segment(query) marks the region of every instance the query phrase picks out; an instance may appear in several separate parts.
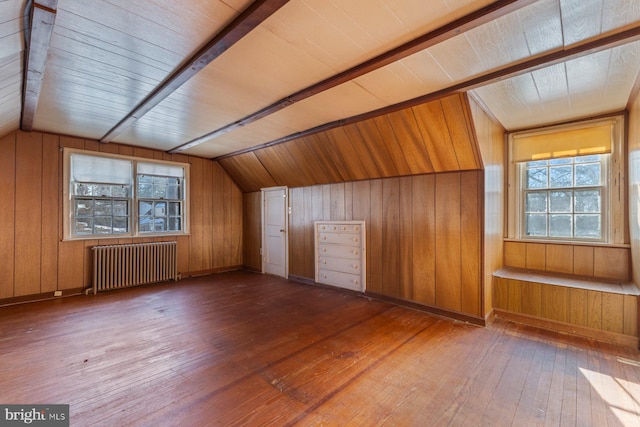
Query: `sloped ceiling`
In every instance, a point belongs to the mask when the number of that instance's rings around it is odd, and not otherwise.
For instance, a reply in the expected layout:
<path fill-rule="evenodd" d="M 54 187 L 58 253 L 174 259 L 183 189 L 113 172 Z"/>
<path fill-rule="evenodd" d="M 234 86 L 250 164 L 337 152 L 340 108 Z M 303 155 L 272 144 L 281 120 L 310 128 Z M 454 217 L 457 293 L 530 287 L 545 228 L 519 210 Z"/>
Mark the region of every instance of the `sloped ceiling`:
<path fill-rule="evenodd" d="M 178 2 L 171 0 L 33 0 L 0 0 L 0 135 L 22 128 L 70 135 L 210 158 L 216 158 L 277 142 L 304 137 L 356 116 L 366 120 L 376 115 L 396 113 L 456 93 L 469 91 L 508 131 L 623 110 L 635 88 L 640 67 L 640 3 L 636 0 L 439 0 L 340 0 L 214 0 L 203 2 Z M 33 11 L 32 26 L 26 27 L 23 18 Z"/>

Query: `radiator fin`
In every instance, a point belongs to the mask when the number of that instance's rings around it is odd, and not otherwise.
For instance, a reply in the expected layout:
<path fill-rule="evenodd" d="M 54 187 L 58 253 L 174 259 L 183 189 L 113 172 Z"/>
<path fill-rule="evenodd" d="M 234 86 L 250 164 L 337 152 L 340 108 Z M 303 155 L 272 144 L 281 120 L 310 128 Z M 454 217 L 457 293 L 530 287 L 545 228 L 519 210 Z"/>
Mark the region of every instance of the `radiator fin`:
<path fill-rule="evenodd" d="M 115 289 L 178 279 L 177 268 L 177 242 L 155 242 L 151 243 L 123 244 L 119 245 L 102 245 L 92 247 L 93 253 L 93 289 L 94 293 L 105 290 Z"/>

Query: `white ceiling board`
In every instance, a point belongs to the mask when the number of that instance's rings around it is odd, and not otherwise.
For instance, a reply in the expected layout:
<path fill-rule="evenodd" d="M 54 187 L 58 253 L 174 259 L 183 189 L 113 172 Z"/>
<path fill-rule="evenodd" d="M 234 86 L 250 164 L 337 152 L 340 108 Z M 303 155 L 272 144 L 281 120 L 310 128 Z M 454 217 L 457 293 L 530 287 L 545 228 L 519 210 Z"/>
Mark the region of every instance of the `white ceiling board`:
<path fill-rule="evenodd" d="M 19 129 L 22 106 L 22 86 L 24 55 L 24 1 L 19 0 L 0 1 L 0 138 Z"/>
<path fill-rule="evenodd" d="M 516 130 L 577 119 L 612 112 L 624 110 L 640 69 L 640 41 L 562 63 L 476 89 L 475 93 L 507 130 Z"/>
<path fill-rule="evenodd" d="M 256 145 L 267 143 L 292 134 L 346 117 L 350 117 L 364 113 L 374 109 L 382 108 L 387 105 L 356 84 L 349 82 L 304 100 L 267 117 L 184 151 L 184 153 L 206 157 L 214 157 L 240 150 Z"/>
<path fill-rule="evenodd" d="M 640 20 L 640 3 L 636 0 L 561 0 L 562 20 L 565 46 L 568 46 Z"/>
<path fill-rule="evenodd" d="M 157 0 L 143 2 L 80 0 L 69 1 L 59 0 L 58 7 L 38 108 L 35 116 L 34 129 L 52 131 L 99 139 L 128 113 L 187 58 L 237 15 L 238 11 L 222 1 L 199 2 L 187 5 Z M 86 117 L 95 120 L 87 128 Z M 65 118 L 62 122 L 51 118 Z M 136 145 L 134 139 L 126 142 Z"/>

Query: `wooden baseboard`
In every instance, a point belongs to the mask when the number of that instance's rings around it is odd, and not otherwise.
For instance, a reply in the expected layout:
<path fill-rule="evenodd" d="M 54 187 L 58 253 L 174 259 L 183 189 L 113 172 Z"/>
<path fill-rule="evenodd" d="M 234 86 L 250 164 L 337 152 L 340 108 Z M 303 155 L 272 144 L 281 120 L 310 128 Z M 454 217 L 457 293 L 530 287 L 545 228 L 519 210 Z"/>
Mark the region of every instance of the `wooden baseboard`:
<path fill-rule="evenodd" d="M 240 265 L 236 265 L 232 266 L 229 266 L 212 269 L 194 271 L 184 272 L 179 273 L 181 279 L 192 277 L 196 277 L 209 275 L 232 271 L 242 270 L 244 266 Z"/>
<path fill-rule="evenodd" d="M 7 306 L 11 305 L 35 302 L 39 301 L 56 299 L 66 297 L 80 295 L 84 294 L 84 288 L 75 288 L 59 291 L 62 295 L 57 296 L 54 295 L 54 291 L 44 293 L 28 295 L 3 299 L 0 300 L 0 306 Z"/>
<path fill-rule="evenodd" d="M 427 305 L 425 305 L 411 301 L 401 299 L 370 292 L 365 292 L 366 295 L 372 298 L 398 305 L 426 312 L 440 316 L 453 319 L 480 326 L 486 326 L 486 321 L 484 318 L 472 316 L 467 314 Z"/>
<path fill-rule="evenodd" d="M 300 276 L 290 275 L 288 277 L 289 280 L 309 285 L 317 285 L 314 281 L 314 280 L 304 277 Z M 336 287 L 331 287 L 334 288 Z"/>
<path fill-rule="evenodd" d="M 635 348 L 639 348 L 640 341 L 638 337 L 631 336 L 587 327 L 548 319 L 540 318 L 523 314 L 506 311 L 499 309 L 494 309 L 495 317 L 523 324 L 534 326 L 539 328 L 587 338 L 611 344 L 611 343 Z"/>

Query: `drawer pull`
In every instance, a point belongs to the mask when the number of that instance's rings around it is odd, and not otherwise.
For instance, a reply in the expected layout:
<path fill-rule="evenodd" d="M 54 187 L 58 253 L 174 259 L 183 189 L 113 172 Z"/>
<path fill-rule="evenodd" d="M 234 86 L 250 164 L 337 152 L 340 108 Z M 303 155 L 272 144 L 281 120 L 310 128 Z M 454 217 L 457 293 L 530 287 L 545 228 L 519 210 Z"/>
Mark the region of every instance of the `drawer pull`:
<path fill-rule="evenodd" d="M 358 265 L 355 265 L 354 263 L 353 267 L 354 269 L 358 269 Z"/>
<path fill-rule="evenodd" d="M 326 260 L 323 260 L 323 264 L 326 264 L 327 263 Z"/>
<path fill-rule="evenodd" d="M 335 226 L 333 226 L 333 230 L 336 230 L 338 228 Z"/>
<path fill-rule="evenodd" d="M 353 238 L 354 243 L 355 242 L 358 242 L 358 238 Z"/>
<path fill-rule="evenodd" d="M 327 240 L 327 237 L 325 236 L 323 236 L 323 240 Z"/>
<path fill-rule="evenodd" d="M 322 251 L 325 252 L 326 252 L 326 248 L 323 248 Z"/>
<path fill-rule="evenodd" d="M 358 255 L 359 253 L 356 249 L 355 251 L 354 249 L 353 254 Z"/>

